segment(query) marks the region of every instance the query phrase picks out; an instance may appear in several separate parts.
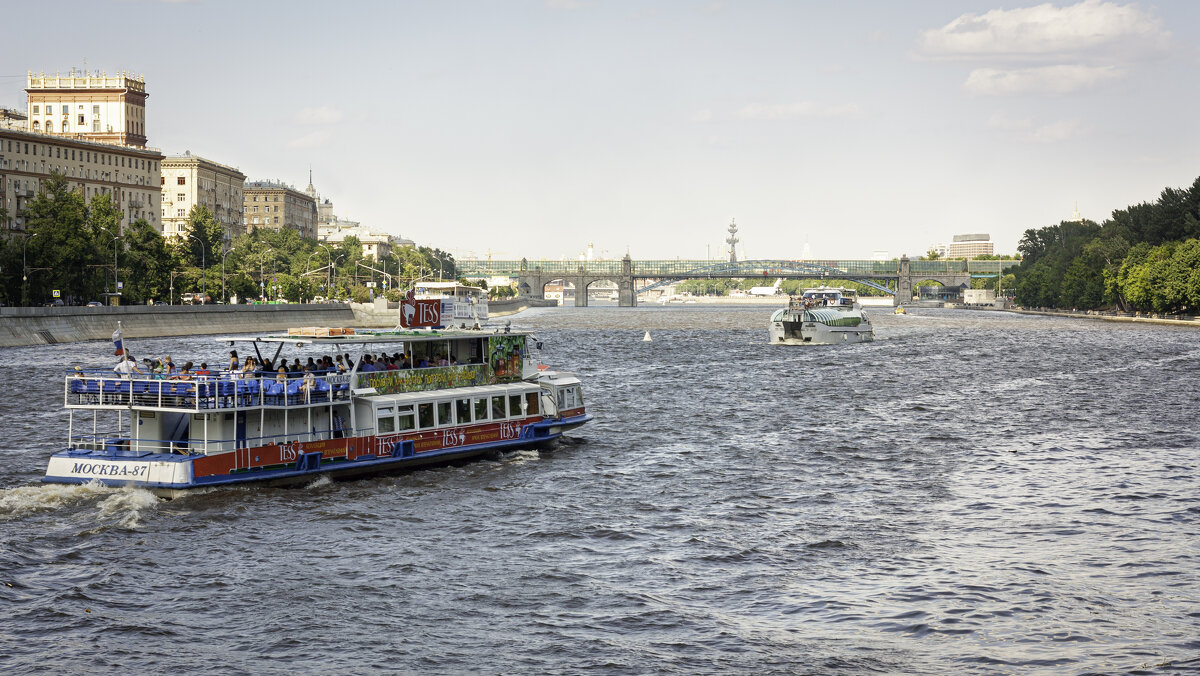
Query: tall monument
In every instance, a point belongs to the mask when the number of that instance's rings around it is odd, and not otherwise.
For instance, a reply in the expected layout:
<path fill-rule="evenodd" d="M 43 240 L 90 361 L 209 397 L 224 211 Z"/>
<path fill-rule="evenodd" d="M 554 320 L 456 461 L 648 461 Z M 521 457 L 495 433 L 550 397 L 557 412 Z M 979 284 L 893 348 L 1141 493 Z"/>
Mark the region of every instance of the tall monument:
<path fill-rule="evenodd" d="M 729 263 L 736 263 L 737 261 L 736 245 L 740 240 L 736 235 L 738 228 L 735 222 L 735 219 L 731 219 L 731 223 L 727 228 L 729 235 L 725 240 L 729 247 Z"/>

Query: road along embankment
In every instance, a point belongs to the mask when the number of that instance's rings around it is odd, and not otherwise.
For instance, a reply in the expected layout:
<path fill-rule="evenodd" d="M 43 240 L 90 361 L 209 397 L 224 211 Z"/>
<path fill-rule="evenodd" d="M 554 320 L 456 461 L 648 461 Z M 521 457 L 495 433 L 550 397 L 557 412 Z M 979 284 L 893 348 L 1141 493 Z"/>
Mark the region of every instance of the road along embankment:
<path fill-rule="evenodd" d="M 278 330 L 303 326 L 356 326 L 355 316 L 347 304 L 296 304 L 292 305 L 249 305 L 78 307 L 36 308 L 0 308 L 0 347 L 110 339 L 120 320 L 124 338 L 156 337 L 201 334 L 241 333 Z"/>
<path fill-rule="evenodd" d="M 378 297 L 373 303 L 350 303 L 357 325 L 366 328 L 394 328 L 399 320 L 399 302 L 388 303 Z M 535 307 L 558 307 L 557 302 L 552 300 L 523 298 L 521 299 L 489 300 L 488 305 L 489 321 Z M 472 320 L 460 319 L 450 323 L 457 325 L 461 323 L 471 324 Z"/>
<path fill-rule="evenodd" d="M 1184 317 L 1152 315 L 1117 314 L 1089 312 L 1045 310 L 1013 309 L 1009 312 L 1021 314 L 1068 318 L 1101 320 L 1113 322 L 1140 323 L 1200 328 L 1200 316 L 1188 316 Z"/>

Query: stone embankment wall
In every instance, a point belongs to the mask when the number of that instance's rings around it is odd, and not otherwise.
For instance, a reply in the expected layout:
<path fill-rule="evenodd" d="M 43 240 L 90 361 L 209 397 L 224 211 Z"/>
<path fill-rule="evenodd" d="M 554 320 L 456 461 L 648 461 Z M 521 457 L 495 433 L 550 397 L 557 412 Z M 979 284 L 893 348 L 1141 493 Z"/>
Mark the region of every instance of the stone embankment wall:
<path fill-rule="evenodd" d="M 84 307 L 36 308 L 0 308 L 0 347 L 110 339 L 120 320 L 124 337 L 129 338 L 270 331 L 303 326 L 356 326 L 355 318 L 349 306 L 343 304 L 313 305 L 244 305 Z"/>
<path fill-rule="evenodd" d="M 1069 318 L 1096 319 L 1118 322 L 1143 323 L 1180 326 L 1192 328 L 1200 328 L 1200 316 L 1179 316 L 1152 314 L 1085 311 L 1047 310 L 1018 308 L 1010 311 L 1015 313 Z"/>

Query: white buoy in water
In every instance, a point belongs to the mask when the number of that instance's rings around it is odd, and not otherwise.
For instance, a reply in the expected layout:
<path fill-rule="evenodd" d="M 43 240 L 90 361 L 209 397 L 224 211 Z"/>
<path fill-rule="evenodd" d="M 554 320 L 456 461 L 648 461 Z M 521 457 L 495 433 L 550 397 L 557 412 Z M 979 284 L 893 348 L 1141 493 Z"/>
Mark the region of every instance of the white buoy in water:
<path fill-rule="evenodd" d="M 642 342 L 652 342 L 652 339 L 650 334 L 649 331 L 646 331 L 644 336 L 642 340 L 644 341 Z"/>

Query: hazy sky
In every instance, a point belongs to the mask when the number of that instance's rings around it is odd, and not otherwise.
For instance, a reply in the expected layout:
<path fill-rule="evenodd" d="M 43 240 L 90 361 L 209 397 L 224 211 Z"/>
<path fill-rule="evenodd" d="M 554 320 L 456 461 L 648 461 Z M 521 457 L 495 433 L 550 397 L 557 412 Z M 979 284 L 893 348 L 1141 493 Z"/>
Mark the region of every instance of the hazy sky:
<path fill-rule="evenodd" d="M 1116 208 L 1156 199 L 1162 187 L 1189 185 L 1200 173 L 1198 95 L 1200 4 L 1189 0 L 1158 2 L 830 2 L 526 0 L 387 2 L 65 1 L 47 5 L 27 2 L 7 6 L 0 70 L 0 105 L 25 108 L 25 72 L 69 72 L 72 67 L 145 74 L 148 89 L 147 130 L 150 144 L 171 155 L 189 151 L 239 168 L 251 179 L 279 179 L 304 189 L 311 164 L 316 187 L 341 216 L 465 256 L 574 258 L 592 241 L 599 256 L 715 258 L 733 217 L 741 228 L 742 254 L 751 258 L 800 258 L 806 242 L 816 258 L 868 258 L 876 251 L 915 256 L 959 233 L 990 232 L 999 252 L 1013 252 L 1023 231 L 1068 219 L 1076 201 L 1083 216 L 1101 221 Z"/>

